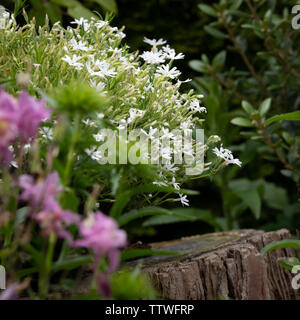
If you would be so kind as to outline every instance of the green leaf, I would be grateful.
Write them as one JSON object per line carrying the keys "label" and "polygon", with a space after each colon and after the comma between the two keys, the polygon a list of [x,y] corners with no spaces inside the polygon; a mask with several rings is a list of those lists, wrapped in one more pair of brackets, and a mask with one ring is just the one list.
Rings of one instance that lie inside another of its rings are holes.
{"label": "green leaf", "polygon": [[110,211],[110,216],[116,219],[118,219],[123,211],[124,209],[130,201],[132,197],[143,193],[151,193],[155,192],[170,193],[178,193],[178,192],[189,195],[195,195],[199,193],[200,192],[185,189],[177,190],[170,186],[171,187],[164,187],[151,184],[147,184],[149,185],[144,185],[138,186],[130,190],[122,192],[118,195],[114,204],[111,210]]}
{"label": "green leaf", "polygon": [[272,208],[280,210],[284,210],[289,204],[288,196],[285,188],[279,187],[272,183],[265,183],[264,186],[264,199],[267,203],[270,208]]}
{"label": "green leaf", "polygon": [[269,99],[264,100],[260,106],[259,107],[259,112],[262,118],[263,117],[267,114],[267,113],[269,110],[271,106],[272,99],[271,98],[267,98]]}
{"label": "green leaf", "polygon": [[69,270],[69,271],[80,267],[82,265],[91,263],[93,260],[91,256],[76,256],[78,257],[71,258],[61,261],[53,263],[51,271],[53,272],[57,272],[63,270]]}
{"label": "green leaf", "polygon": [[210,225],[219,230],[223,229],[222,228],[216,221],[212,215],[211,215],[210,211],[197,209],[187,208],[180,208],[178,209],[174,209],[173,212],[178,214],[179,215],[167,216],[158,216],[152,217],[144,222],[143,225],[144,227],[155,226],[165,224],[169,224],[173,223],[193,221],[202,221]]}
{"label": "green leaf", "polygon": [[248,114],[252,114],[255,110],[253,107],[250,103],[246,101],[242,101],[242,107]]}
{"label": "green leaf", "polygon": [[198,6],[200,10],[209,15],[216,18],[218,17],[218,14],[216,10],[210,6],[205,4],[199,4]]}
{"label": "green leaf", "polygon": [[267,126],[275,122],[284,120],[287,121],[300,121],[300,111],[295,111],[297,112],[294,112],[278,115],[272,117],[267,120],[265,124]]}
{"label": "green leaf", "polygon": [[[145,208],[131,210],[130,212],[124,214],[120,217],[117,220],[119,224],[120,227],[128,223],[133,220],[141,218],[147,216],[161,215],[170,216],[176,216],[180,218],[186,218],[186,216],[182,214],[176,213],[169,210],[157,207],[143,207]],[[195,217],[187,217],[191,220]]]}
{"label": "green leaf", "polygon": [[227,37],[228,36],[224,33],[213,27],[209,26],[205,26],[204,29],[207,33],[214,37],[218,39],[226,39]]}
{"label": "green leaf", "polygon": [[180,255],[180,253],[171,251],[156,250],[146,249],[129,249],[121,252],[121,261],[124,261],[132,259],[137,259],[139,258],[152,256],[156,255],[161,256],[175,256]]}
{"label": "green leaf", "polygon": [[190,68],[191,68],[196,71],[204,73],[208,71],[207,65],[203,62],[199,60],[191,60],[189,63]]}
{"label": "green leaf", "polygon": [[115,13],[117,13],[118,9],[117,11],[117,4],[115,0],[92,0],[95,2],[101,5],[105,10]]}
{"label": "green leaf", "polygon": [[246,119],[247,118],[238,117],[233,119],[232,118],[231,123],[238,126],[247,127],[253,127],[253,126],[250,120]]}
{"label": "green leaf", "polygon": [[224,65],[226,61],[226,58],[227,52],[224,50],[222,51],[214,57],[213,61],[212,62],[213,67],[217,67],[222,68]]}
{"label": "green leaf", "polygon": [[64,210],[73,210],[71,211],[76,212],[78,211],[78,207],[80,203],[73,190],[71,189],[67,189],[69,190],[66,190],[62,193],[61,193],[59,201],[61,205]]}
{"label": "green leaf", "polygon": [[264,247],[261,251],[261,255],[267,254],[266,253],[277,249],[288,248],[300,249],[300,240],[286,239],[287,240],[283,240],[276,242],[271,243]]}
{"label": "green leaf", "polygon": [[300,262],[298,258],[294,257],[287,257],[289,258],[283,257],[285,258],[278,258],[277,262],[283,267],[287,270],[291,270],[296,266],[300,266]]}
{"label": "green leaf", "polygon": [[244,0],[234,0],[231,6],[230,5],[230,10],[235,10],[239,9],[239,8],[241,5],[243,1]]}
{"label": "green leaf", "polygon": [[100,19],[88,9],[82,5],[78,1],[74,1],[77,3],[76,6],[69,7],[68,10],[68,14],[75,18],[79,19],[82,17],[86,19],[95,18],[96,20]]}

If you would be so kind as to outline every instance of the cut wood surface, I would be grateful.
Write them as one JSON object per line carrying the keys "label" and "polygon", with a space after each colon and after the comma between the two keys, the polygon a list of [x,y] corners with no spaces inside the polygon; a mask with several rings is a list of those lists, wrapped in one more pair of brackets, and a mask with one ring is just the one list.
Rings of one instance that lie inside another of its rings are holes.
{"label": "cut wood surface", "polygon": [[290,238],[291,236],[288,230],[284,229],[272,232],[266,232],[254,230],[242,230],[220,233],[215,233],[184,238],[178,240],[150,244],[153,249],[180,252],[180,256],[153,256],[128,263],[132,266],[139,264],[155,286],[162,294],[165,299],[204,300],[225,299],[250,300],[256,299],[261,300],[268,300],[272,299],[289,300],[300,299],[300,290],[294,290],[291,285],[293,274],[285,269],[276,262],[279,257],[290,257],[298,255],[294,249],[282,249],[273,251],[261,257],[260,252],[263,247],[272,242]]}

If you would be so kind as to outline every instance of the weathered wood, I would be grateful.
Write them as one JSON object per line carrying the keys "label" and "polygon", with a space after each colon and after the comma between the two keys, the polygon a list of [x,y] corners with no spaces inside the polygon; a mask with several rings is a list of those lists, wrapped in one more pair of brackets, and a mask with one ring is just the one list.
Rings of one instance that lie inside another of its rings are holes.
{"label": "weathered wood", "polygon": [[181,252],[180,256],[171,257],[159,256],[140,259],[129,264],[131,265],[140,264],[144,273],[146,273],[155,286],[162,294],[165,299],[182,299],[209,300],[226,298],[242,300],[300,299],[300,292],[295,291],[291,285],[292,273],[283,269],[277,262],[277,258],[296,256],[296,252],[292,249],[283,249],[270,252],[261,258],[260,251],[263,247],[271,242],[289,238],[291,236],[288,230],[283,229],[273,232],[267,232],[252,230],[239,230],[230,232],[209,234],[184,238],[179,240],[150,244],[153,249]]}

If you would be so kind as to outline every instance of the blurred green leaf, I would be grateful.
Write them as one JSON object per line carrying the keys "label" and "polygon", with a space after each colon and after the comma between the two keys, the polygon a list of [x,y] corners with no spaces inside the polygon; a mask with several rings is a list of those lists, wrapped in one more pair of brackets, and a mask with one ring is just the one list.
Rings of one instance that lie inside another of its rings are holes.
{"label": "blurred green leaf", "polygon": [[233,119],[232,118],[231,123],[238,126],[247,127],[253,127],[253,126],[250,120],[246,119],[247,118],[238,117]]}
{"label": "blurred green leaf", "polygon": [[213,61],[212,62],[213,67],[219,67],[220,69],[224,67],[226,60],[227,52],[224,50],[222,51],[214,57]]}
{"label": "blurred green leaf", "polygon": [[267,120],[266,121],[266,127],[274,122],[285,120],[286,121],[300,121],[300,111],[294,111],[296,112],[287,113],[279,115],[276,115],[272,117]]}
{"label": "blurred green leaf", "polygon": [[288,248],[300,249],[300,240],[286,239],[287,240],[283,240],[276,242],[271,243],[264,247],[261,251],[261,255],[267,254],[266,253],[277,249]]}
{"label": "blurred green leaf", "polygon": [[198,6],[200,10],[209,15],[216,18],[218,17],[218,14],[216,10],[212,7],[208,5],[204,4],[199,4]]}
{"label": "blurred green leaf", "polygon": [[250,103],[246,101],[242,101],[242,107],[248,114],[252,114],[255,110],[253,107]]}
{"label": "blurred green leaf", "polygon": [[226,39],[227,37],[227,35],[219,30],[213,27],[209,26],[205,26],[204,29],[207,33],[214,37],[218,39]]}
{"label": "blurred green leaf", "polygon": [[269,110],[271,106],[272,99],[271,98],[267,98],[269,99],[264,100],[260,106],[259,107],[259,112],[262,118],[263,117],[267,114],[267,113]]}
{"label": "blurred green leaf", "polygon": [[184,218],[188,219],[193,220],[194,217],[187,217],[183,214],[177,213],[176,212],[161,208],[157,207],[143,207],[145,208],[131,210],[130,212],[124,214],[117,219],[119,226],[122,226],[128,223],[133,220],[148,216],[158,216],[156,215],[163,216],[161,215],[168,216],[175,216],[180,218]]}
{"label": "blurred green leaf", "polygon": [[287,270],[292,270],[294,266],[300,266],[300,262],[298,258],[294,257],[288,257],[290,258],[284,257],[282,258],[278,258],[278,263]]}
{"label": "blurred green leaf", "polygon": [[117,4],[115,0],[92,0],[95,2],[101,5],[105,10],[115,13],[117,13]]}

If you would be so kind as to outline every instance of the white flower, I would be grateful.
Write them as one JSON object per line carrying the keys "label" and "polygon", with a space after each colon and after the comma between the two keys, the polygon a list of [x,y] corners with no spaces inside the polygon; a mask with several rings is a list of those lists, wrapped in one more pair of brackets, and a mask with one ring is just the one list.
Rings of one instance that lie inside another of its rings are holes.
{"label": "white flower", "polygon": [[102,78],[105,77],[114,77],[117,73],[110,68],[111,67],[109,63],[105,61],[101,61],[97,60],[94,63],[95,66],[98,70],[99,71],[95,71],[91,68],[90,61],[86,63],[86,66],[91,77],[92,76],[98,76]]}
{"label": "white flower", "polygon": [[94,48],[91,47],[93,46],[88,46],[87,43],[87,41],[82,41],[81,39],[78,43],[75,38],[72,38],[70,42],[73,49],[74,50],[78,50],[87,52],[88,51]]}
{"label": "white flower", "polygon": [[94,146],[93,148],[87,149],[85,149],[85,151],[92,159],[96,161],[100,161],[102,158],[103,157],[101,151],[97,150],[96,149]]}
{"label": "white flower", "polygon": [[103,91],[105,88],[105,83],[101,82],[101,81],[97,83],[95,82],[97,81],[90,80],[90,82],[91,86],[95,88],[100,91]]}
{"label": "white flower", "polygon": [[241,167],[242,163],[239,159],[235,159],[232,153],[229,149],[223,148],[222,144],[219,150],[217,147],[213,149],[213,151],[217,156],[217,157],[221,158],[225,160],[227,164],[235,164]]}
{"label": "white flower", "polygon": [[76,19],[70,23],[73,24],[77,24],[81,26],[83,26],[83,27],[85,31],[89,29],[90,27],[90,25],[87,19],[85,19],[82,17],[78,20],[79,19]]}
{"label": "white flower", "polygon": [[49,127],[44,127],[40,129],[40,132],[43,138],[49,140],[53,140],[53,129]]}
{"label": "white flower", "polygon": [[79,71],[80,69],[81,71],[83,64],[78,62],[81,58],[81,56],[77,56],[75,53],[72,58],[67,55],[61,59],[66,62],[71,66],[72,66],[76,67]]}
{"label": "white flower", "polygon": [[91,119],[83,119],[82,121],[85,125],[93,127],[91,126],[95,126],[95,122],[90,120]]}
{"label": "white flower", "polygon": [[184,55],[181,53],[180,53],[176,55],[176,54],[175,50],[171,48],[168,46],[164,46],[163,49],[165,57],[171,60],[175,60],[184,59]]}
{"label": "white flower", "polygon": [[174,173],[180,169],[176,167],[174,167],[174,164],[166,164],[163,168],[166,170],[171,172]]}
{"label": "white flower", "polygon": [[95,24],[96,28],[99,29],[103,27],[103,26],[107,26],[108,25],[108,21],[97,21]]}
{"label": "white flower", "polygon": [[150,45],[155,47],[161,45],[166,44],[166,41],[162,39],[156,40],[157,39],[152,39],[152,40],[145,37],[144,38],[144,42]]}
{"label": "white flower", "polygon": [[97,142],[103,141],[104,139],[104,137],[100,132],[94,135],[93,136]]}
{"label": "white flower", "polygon": [[81,26],[82,25],[85,23],[88,23],[88,20],[83,18],[82,16],[79,20],[77,19],[76,19],[70,23],[73,24],[77,24]]}
{"label": "white flower", "polygon": [[184,195],[179,193],[179,197],[180,197],[179,199],[181,202],[183,206],[189,206],[189,200],[187,199],[187,195]]}
{"label": "white flower", "polygon": [[161,51],[147,51],[140,55],[140,57],[144,59],[146,63],[151,64],[157,64],[164,63],[165,61],[165,59]]}
{"label": "white flower", "polygon": [[154,181],[153,184],[155,185],[162,186],[166,186],[167,188],[168,184],[167,183],[160,181],[156,182],[158,181]]}
{"label": "white flower", "polygon": [[161,157],[164,159],[168,160],[172,160],[172,156],[171,156],[173,152],[172,148],[168,147],[162,147],[160,151]]}
{"label": "white flower", "polygon": [[141,117],[145,114],[145,110],[140,110],[135,108],[131,108],[129,111],[130,115],[127,121],[128,124],[132,123],[136,118]]}
{"label": "white flower", "polygon": [[173,79],[174,79],[180,75],[182,73],[175,67],[174,66],[171,70],[169,65],[162,65],[157,68],[157,72],[156,75],[158,76],[162,76],[167,77]]}
{"label": "white flower", "polygon": [[172,177],[172,181],[171,184],[173,185],[174,189],[179,190],[180,190],[180,187],[178,182],[177,184],[175,177]]}
{"label": "white flower", "polygon": [[201,107],[199,101],[195,99],[193,100],[192,100],[190,104],[190,108],[192,111],[199,112],[203,112],[207,113],[207,109],[205,107]]}

